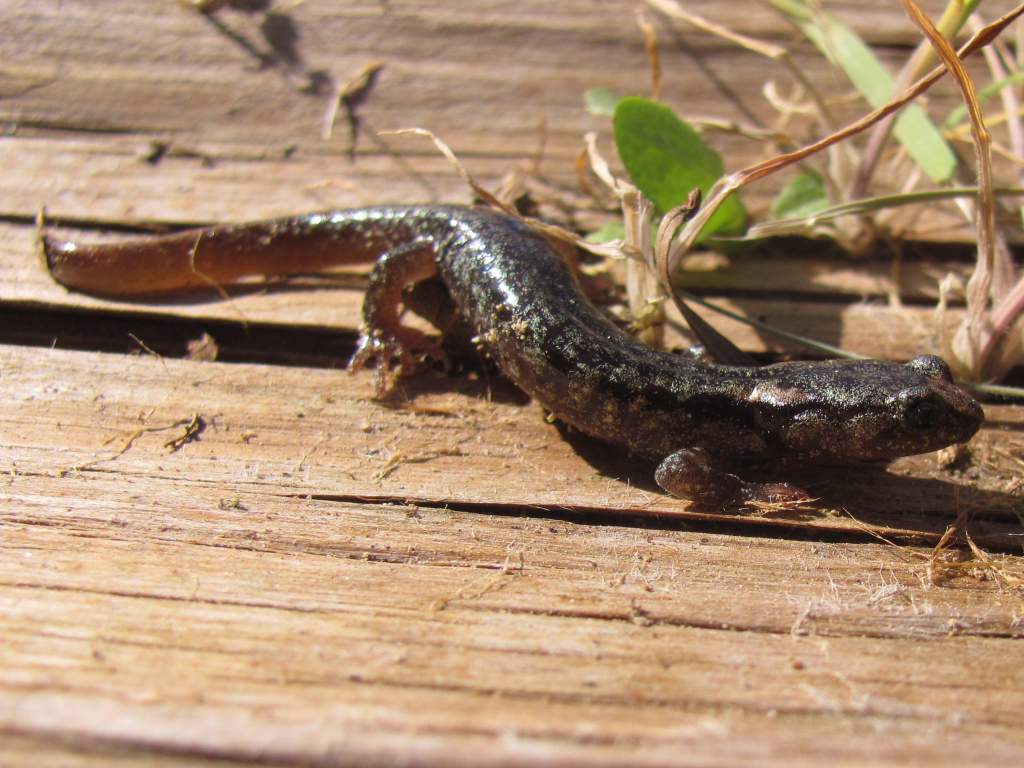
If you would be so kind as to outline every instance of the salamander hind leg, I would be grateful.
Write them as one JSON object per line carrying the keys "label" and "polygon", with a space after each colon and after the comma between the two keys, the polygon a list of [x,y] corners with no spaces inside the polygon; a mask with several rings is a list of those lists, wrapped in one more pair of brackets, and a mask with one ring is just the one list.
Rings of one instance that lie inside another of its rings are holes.
{"label": "salamander hind leg", "polygon": [[358,371],[371,361],[376,360],[376,397],[383,397],[389,385],[388,374],[390,364],[397,360],[399,373],[408,371],[420,360],[426,357],[442,357],[438,340],[418,330],[403,325],[401,320],[403,291],[409,286],[431,278],[437,274],[434,245],[425,241],[415,241],[395,248],[381,256],[372,271],[363,307],[363,317],[357,349],[348,366],[350,372]]}
{"label": "salamander hind leg", "polygon": [[672,495],[693,500],[699,504],[710,507],[721,508],[751,502],[795,502],[806,501],[811,497],[803,490],[790,484],[749,482],[716,466],[711,458],[704,449],[697,447],[678,450],[662,460],[655,473],[655,479],[659,486]]}

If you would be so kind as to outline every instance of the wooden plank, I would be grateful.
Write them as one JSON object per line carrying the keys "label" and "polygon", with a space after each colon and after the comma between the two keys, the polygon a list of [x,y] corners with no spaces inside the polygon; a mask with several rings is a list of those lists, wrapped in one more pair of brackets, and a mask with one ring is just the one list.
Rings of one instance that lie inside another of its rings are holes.
{"label": "wooden plank", "polygon": [[[554,8],[537,0],[517,4],[491,3],[468,10],[457,4],[390,3],[383,10],[376,2],[349,6],[314,1],[278,11],[278,24],[294,31],[291,61],[262,14],[221,13],[218,26],[176,4],[106,0],[83,7],[15,0],[10,9],[2,55],[16,64],[11,77],[14,102],[6,106],[21,123],[73,120],[105,130],[194,133],[199,124],[205,133],[244,143],[319,133],[323,103],[299,93],[312,71],[323,71],[341,83],[370,60],[385,60],[388,100],[367,102],[365,113],[369,124],[392,127],[446,113],[446,122],[484,141],[477,150],[529,154],[537,114],[547,114],[556,145],[561,135],[576,145],[579,97],[587,86],[602,84],[628,91],[647,90],[648,67],[634,22],[635,7],[619,0],[598,6],[579,0]],[[726,117],[741,117],[734,94],[757,94],[767,74],[764,59],[681,25],[661,23],[669,98],[702,115],[710,105]],[[920,39],[898,8],[878,0],[846,16],[870,40],[901,47]],[[737,13],[722,4],[704,3],[691,8],[740,31],[793,43],[792,29],[780,16],[766,7]],[[794,44],[798,64],[825,88],[834,80],[808,45]],[[75,52],[75,68],[54,66],[69,48]],[[744,109],[768,115],[764,102],[753,100]],[[81,92],[99,80],[105,87],[88,99]]]}
{"label": "wooden plank", "polygon": [[[1015,650],[1021,633],[1018,598],[996,584],[967,576],[936,586],[910,552],[879,543],[831,543],[730,535],[666,525],[610,525],[528,512],[525,517],[408,506],[290,499],[268,489],[237,494],[223,484],[169,478],[165,469],[125,480],[99,471],[55,478],[18,471],[5,486],[0,591],[0,730],[25,746],[68,743],[78,755],[118,753],[127,765],[156,753],[167,758],[329,765],[416,762],[452,765],[563,764],[636,765],[736,763],[812,765],[839,756],[891,766],[917,759],[952,766],[978,755],[1012,765],[1024,752],[1017,714],[1024,705]],[[201,479],[206,467],[189,461]]]}
{"label": "wooden plank", "polygon": [[[845,268],[826,273],[825,266],[840,267],[836,262],[821,264],[811,258],[786,260],[780,265],[752,258],[739,260],[735,269],[720,273],[689,272],[686,284],[730,311],[776,325],[784,330],[813,338],[869,356],[904,360],[927,351],[940,352],[939,328],[932,309],[918,305],[884,308],[879,291],[896,286],[885,274],[882,265],[845,263]],[[0,301],[51,309],[70,309],[138,316],[187,318],[296,327],[336,329],[351,337],[359,323],[365,277],[340,272],[341,277],[304,279],[262,286],[256,284],[230,289],[232,300],[225,303],[216,292],[196,299],[188,296],[148,303],[113,301],[70,292],[53,282],[36,253],[35,234],[30,226],[0,224]],[[793,351],[792,346],[697,306],[699,313],[742,348],[758,352]],[[923,298],[944,265],[918,262],[908,269],[908,299]],[[674,308],[670,315],[674,325],[666,339],[669,347],[692,344]],[[836,301],[830,291],[876,294],[875,303]],[[961,320],[962,310],[952,306],[942,327],[947,334]],[[729,291],[733,296],[715,296],[714,290]],[[949,262],[948,268],[962,271],[962,266]]]}
{"label": "wooden plank", "polygon": [[[803,541],[798,538],[756,536],[757,529],[734,527],[730,534],[710,526],[691,530],[670,519],[642,521],[576,514],[524,504],[503,512],[498,506],[463,509],[457,503],[443,508],[405,503],[296,498],[276,490],[243,490],[205,478],[190,482],[152,474],[134,476],[130,484],[109,470],[56,479],[21,471],[7,487],[9,504],[2,514],[6,546],[17,552],[46,551],[46,557],[10,557],[0,571],[2,583],[92,594],[102,593],[308,611],[356,610],[349,601],[366,601],[385,615],[450,608],[644,623],[783,635],[941,640],[950,636],[993,638],[1024,636],[1017,614],[1020,604],[994,581],[950,571],[930,580],[925,549],[901,548],[874,540]],[[1020,562],[1000,557],[1004,575],[1021,575]],[[218,557],[232,563],[196,582],[195,569],[215,569]],[[336,583],[345,583],[346,597],[335,597]],[[317,587],[326,566],[334,575]]]}
{"label": "wooden plank", "polygon": [[[95,739],[72,739],[63,734],[51,734],[44,740],[23,736],[5,735],[0,747],[0,759],[7,765],[30,765],[42,768],[85,768],[93,766],[115,767],[140,765],[139,754],[127,748],[114,745],[102,745]],[[181,764],[180,758],[170,755],[151,752],[144,757],[146,766],[168,766]],[[203,768],[223,767],[226,762],[214,758],[206,759],[194,755],[189,757],[188,765]],[[284,764],[264,762],[260,764],[276,768]]]}
{"label": "wooden plank", "polygon": [[[601,84],[625,93],[646,93],[650,76],[632,5],[621,0],[599,4],[574,2],[556,12],[537,0],[512,6],[496,2],[469,12],[457,4],[390,3],[347,6],[310,1],[278,12],[274,23],[295,33],[291,62],[262,14],[223,12],[216,25],[175,3],[108,0],[83,6],[11,0],[0,55],[6,62],[0,120],[12,127],[1,144],[9,183],[0,182],[2,214],[31,215],[44,202],[58,215],[101,221],[181,221],[243,219],[277,213],[367,202],[465,197],[450,175],[438,188],[430,177],[439,162],[426,142],[376,137],[376,131],[418,125],[436,130],[488,181],[544,148],[543,172],[558,183],[572,183],[583,131],[598,130],[609,155],[608,120],[585,114],[580,101],[586,88]],[[659,24],[666,102],[681,107],[690,118],[708,116],[772,126],[778,118],[759,94],[766,79],[788,76],[756,55],[664,19]],[[350,140],[342,126],[329,142],[320,138],[328,94],[307,95],[300,88],[314,70],[341,84],[371,61],[385,62],[379,83],[358,110],[364,122],[355,163],[348,158]],[[765,9],[735,14],[727,4],[708,3],[699,9],[715,20],[794,46],[794,62],[826,93],[836,92],[837,78],[775,12]],[[897,47],[881,51],[895,65],[916,35],[898,8],[878,0],[848,16],[871,40]],[[734,169],[765,154],[764,145],[727,133],[713,138]],[[924,218],[914,230],[927,239],[971,237],[956,217]],[[938,115],[958,104],[956,90],[945,83],[929,98]],[[171,154],[154,166],[140,160],[154,140],[171,143]],[[68,137],[40,162],[32,159],[33,144]],[[752,190],[748,202],[762,211],[775,192],[762,185]],[[61,65],[70,50],[75,66]]]}
{"label": "wooden plank", "polygon": [[[171,157],[154,166],[144,159],[153,140],[151,135],[105,136],[91,137],[16,137],[0,142],[0,157],[14,172],[0,183],[4,216],[30,221],[43,205],[51,216],[83,221],[94,225],[151,226],[259,218],[337,207],[363,206],[382,201],[428,202],[468,200],[467,190],[448,162],[435,152],[427,152],[422,140],[394,139],[395,149],[391,154],[377,153],[353,163],[345,156],[295,152],[285,157],[282,149],[247,146],[193,146],[203,157]],[[474,162],[474,171],[491,184],[515,165],[501,158]]]}
{"label": "wooden plank", "polygon": [[[41,205],[85,236],[383,202],[466,201],[466,189],[428,144],[375,131],[422,124],[446,138],[478,177],[490,185],[545,146],[539,171],[561,192],[572,195],[581,133],[596,129],[609,156],[608,123],[583,113],[580,94],[593,84],[643,94],[650,78],[631,3],[488,1],[474,5],[414,1],[275,4],[276,13],[223,11],[215,24],[173,2],[9,0],[0,45],[0,304],[0,659],[0,765],[622,765],[1019,764],[1024,753],[1022,733],[1019,471],[1024,448],[1021,408],[991,406],[967,462],[945,470],[930,456],[899,461],[885,473],[846,469],[803,477],[826,501],[800,516],[704,514],[654,488],[649,467],[546,423],[541,410],[500,380],[425,374],[402,384],[403,399],[374,403],[370,376],[325,369],[346,357],[361,300],[361,276],[236,291],[231,302],[112,303],[62,292],[39,268],[31,219]],[[845,263],[791,253],[772,260],[735,258],[732,271],[691,276],[692,286],[734,308],[869,354],[907,358],[933,346],[934,270],[963,269],[957,258],[909,259],[897,292],[883,263]],[[766,78],[785,79],[751,55],[652,14],[659,33],[667,101],[685,112],[771,124],[776,117],[758,94]],[[385,66],[359,113],[365,122],[353,155],[343,121],[329,141],[319,137],[329,92],[299,92],[316,70],[341,84],[374,59]],[[796,60],[828,94],[847,90],[769,8],[694,1],[691,10],[794,48]],[[60,349],[125,349],[128,332],[161,351],[208,326],[230,343],[247,321],[253,329],[245,365]],[[896,4],[869,0],[844,15],[895,64],[915,37]],[[929,549],[960,512],[986,554]],[[763,145],[716,134],[731,169],[765,155]],[[748,350],[776,349],[771,342],[726,323],[720,327]],[[205,429],[175,450],[168,446],[197,415]],[[566,222],[584,230],[605,212],[575,210]],[[957,99],[945,84],[929,104],[943,115]],[[929,217],[918,223],[930,238],[957,219]],[[774,192],[759,184],[746,203],[764,210]],[[893,292],[910,304],[901,310],[880,307]]]}
{"label": "wooden plank", "polygon": [[[652,465],[628,461],[620,452],[545,423],[540,409],[507,384],[424,376],[409,380],[397,391],[411,401],[374,402],[370,374],[352,377],[335,371],[221,364],[11,348],[3,349],[7,435],[2,451],[16,473],[53,476],[114,472],[128,485],[148,475],[217,484],[241,493],[271,487],[283,495],[341,499],[411,500],[433,504],[548,508],[623,516],[660,515],[721,519],[663,494],[652,484]],[[989,475],[971,483],[976,497],[962,496],[959,484],[926,456],[897,461],[889,475],[871,469],[811,472],[805,480],[827,499],[818,512],[769,514],[753,511],[723,518],[736,523],[860,532],[865,524],[886,535],[918,535],[934,541],[950,521],[955,504],[966,503],[982,518],[986,540],[1001,548],[1016,547],[1012,497],[1000,489],[1017,466],[993,459]],[[206,424],[200,440],[171,453],[166,445],[197,415]],[[978,446],[995,441],[1013,456],[1015,435],[995,428]],[[492,479],[515,476],[511,487]],[[995,408],[990,416],[1015,414]]]}
{"label": "wooden plank", "polygon": [[[1019,694],[1006,684],[1015,674],[1010,641],[950,637],[930,642],[780,636],[634,622],[446,608],[438,614],[422,608],[390,616],[370,604],[326,611],[213,604],[201,598],[172,600],[21,588],[2,590],[11,642],[4,653],[8,673],[0,699],[0,727],[10,730],[10,712],[18,710],[18,734],[44,738],[69,731],[83,744],[176,755],[301,764],[389,763],[409,758],[425,763],[490,765],[557,762],[561,764],[699,764],[712,759],[810,765],[828,755],[865,755],[882,765],[922,759],[949,766],[974,754],[1012,765],[1023,747],[1012,713],[1020,709]],[[959,677],[966,654],[976,655],[969,677],[954,688],[934,682]],[[899,654],[902,680],[891,679],[892,656]],[[31,633],[9,630],[27,618]],[[247,565],[261,570],[271,558],[262,557]],[[997,691],[1006,709],[989,704]],[[814,733],[829,732],[827,749]],[[302,640],[282,647],[282,635]],[[885,740],[873,733],[886,722]],[[696,692],[718,691],[710,700]],[[559,635],[557,645],[540,639]]]}

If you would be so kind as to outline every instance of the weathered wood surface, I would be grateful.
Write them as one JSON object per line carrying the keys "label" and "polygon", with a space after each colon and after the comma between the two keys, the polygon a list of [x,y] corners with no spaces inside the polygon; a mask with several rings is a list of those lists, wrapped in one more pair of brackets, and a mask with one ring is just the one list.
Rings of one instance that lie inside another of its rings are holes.
{"label": "weathered wood surface", "polygon": [[[992,406],[967,469],[942,470],[931,456],[900,461],[888,473],[842,470],[810,477],[824,502],[802,516],[746,512],[722,521],[657,492],[650,470],[545,422],[541,411],[500,381],[428,375],[404,385],[408,402],[372,402],[370,377],[332,370],[351,348],[363,278],[358,275],[234,291],[230,302],[113,303],[66,293],[47,279],[34,254],[32,218],[42,204],[74,234],[93,238],[148,228],[389,201],[466,200],[466,189],[429,145],[407,138],[373,136],[376,130],[420,125],[444,136],[481,180],[492,183],[536,153],[544,120],[544,176],[568,189],[582,131],[608,127],[580,109],[580,93],[592,84],[645,92],[648,68],[629,3],[335,3],[305,0],[269,22],[264,12],[219,14],[221,28],[174,2],[6,2],[0,44],[0,259],[0,761],[4,765],[738,764],[1014,764],[1024,756],[1019,478],[1024,441],[1020,408]],[[869,354],[900,358],[935,347],[937,332],[930,310],[936,276],[966,267],[957,257],[908,258],[896,284],[889,266],[794,255],[691,276],[692,285],[731,307]],[[659,19],[667,100],[700,115],[771,120],[759,92],[767,75],[763,60]],[[311,71],[322,70],[340,84],[374,59],[386,65],[359,113],[365,122],[352,160],[343,122],[329,142],[318,137],[327,97],[300,93]],[[895,5],[860,2],[849,19],[895,62],[915,38]],[[796,37],[770,10],[709,2],[687,6],[747,33],[789,43]],[[169,355],[206,328],[236,365],[97,351],[149,347]],[[958,511],[970,514],[970,532],[991,558],[929,551]],[[733,168],[760,156],[759,147],[727,135],[721,143]],[[749,350],[777,350],[775,343],[727,322],[718,326]],[[198,415],[205,429],[176,451],[166,446]],[[156,164],[143,160],[155,140],[171,147]],[[281,23],[300,34],[288,61]],[[815,65],[811,76],[835,91],[835,76]],[[947,89],[933,98],[940,111],[954,102]]]}
{"label": "weathered wood surface", "polygon": [[[334,372],[4,348],[4,496],[0,586],[5,643],[0,651],[0,729],[36,744],[73,745],[103,761],[106,750],[295,763],[404,762],[487,764],[565,762],[652,763],[874,759],[885,762],[1011,760],[1024,748],[1016,715],[1024,704],[1019,667],[1020,597],[1004,586],[971,573],[930,576],[924,552],[866,539],[810,541],[743,531],[692,530],[675,522],[613,518],[608,510],[667,510],[673,503],[596,473],[531,409],[460,393],[423,393],[411,409],[395,413],[368,401],[369,382]],[[198,408],[209,425],[197,440],[172,453],[165,445],[182,427],[138,434],[139,429],[189,420]],[[996,557],[1005,578],[1024,577],[1019,559]],[[563,509],[567,486],[584,508]],[[428,506],[400,499],[438,499]]]}
{"label": "weathered wood surface", "polygon": [[[938,350],[939,325],[932,304],[923,304],[935,291],[936,279],[951,271],[962,273],[967,265],[957,262],[912,264],[898,281],[893,280],[888,266],[877,263],[862,265],[832,262],[833,271],[806,258],[773,259],[767,264],[748,258],[734,260],[736,268],[689,274],[687,286],[706,294],[708,299],[729,310],[766,321],[788,331],[821,340],[859,353],[905,360],[924,350]],[[149,316],[153,318],[190,318],[222,321],[240,326],[255,323],[289,327],[317,327],[351,334],[359,315],[366,278],[358,273],[338,273],[332,278],[293,279],[284,284],[228,288],[232,300],[225,302],[214,290],[200,297],[171,298],[150,304],[102,299],[68,292],[52,280],[34,252],[36,235],[29,226],[0,224],[0,299],[17,305]],[[778,351],[788,349],[779,340],[697,306],[698,312],[741,347],[753,351]],[[952,307],[942,327],[953,328],[962,316],[960,307]],[[888,296],[901,296],[912,303],[898,308],[887,305]],[[679,345],[685,342],[676,330],[667,343]]]}

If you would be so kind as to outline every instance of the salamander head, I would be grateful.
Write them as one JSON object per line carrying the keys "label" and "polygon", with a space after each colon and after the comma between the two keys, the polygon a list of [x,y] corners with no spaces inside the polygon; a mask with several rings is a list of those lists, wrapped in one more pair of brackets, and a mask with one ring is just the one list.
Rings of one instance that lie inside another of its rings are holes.
{"label": "salamander head", "polygon": [[782,449],[818,460],[865,461],[883,460],[933,451],[955,443],[965,442],[977,431],[984,417],[980,405],[965,391],[954,384],[947,364],[940,358],[926,354],[903,364],[873,360],[778,364],[760,370],[772,374],[756,384],[748,398],[771,437]]}

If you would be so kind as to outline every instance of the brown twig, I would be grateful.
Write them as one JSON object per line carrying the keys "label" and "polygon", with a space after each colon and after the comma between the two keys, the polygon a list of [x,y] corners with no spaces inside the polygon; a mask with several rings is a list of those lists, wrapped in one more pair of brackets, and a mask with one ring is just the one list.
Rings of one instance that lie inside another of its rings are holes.
{"label": "brown twig", "polygon": [[[936,83],[947,72],[944,65],[934,69],[897,97],[840,130],[809,145],[791,152],[781,154],[724,177],[712,188],[705,206],[689,222],[679,237],[672,243],[668,263],[670,271],[674,271],[682,258],[696,241],[705,224],[730,194],[743,187],[863,131],[883,118],[901,108]],[[958,58],[963,59],[989,44],[1013,21],[1024,13],[1024,4],[1020,4],[1012,11],[976,33],[957,53]]]}
{"label": "brown twig", "polygon": [[812,102],[815,115],[826,130],[834,130],[835,121],[825,100],[808,77],[804,69],[795,63],[789,51],[785,48],[770,42],[744,35],[689,11],[676,0],[646,0],[649,5],[669,17],[683,21],[705,33],[713,35],[749,51],[753,52],[777,62],[783,66],[808,96]]}
{"label": "brown twig", "polygon": [[357,73],[333,93],[325,114],[321,134],[321,139],[328,140],[332,137],[338,112],[344,108],[350,134],[350,154],[354,154],[359,133],[360,121],[356,110],[368,97],[384,65],[384,61],[372,61],[367,64]]}
{"label": "brown twig", "polygon": [[[873,174],[897,116],[893,114],[888,116],[875,125],[870,134],[852,185],[848,195],[848,199],[857,199],[865,196],[870,179]],[[923,40],[908,60],[896,78],[893,89],[895,91],[906,88],[930,66],[935,58],[935,52],[928,40]],[[937,25],[946,37],[950,37],[963,26],[966,17],[963,4],[950,2]]]}
{"label": "brown twig", "polygon": [[651,72],[651,98],[655,101],[661,101],[662,74],[656,34],[653,25],[647,20],[641,11],[637,11],[637,18],[638,24],[643,34],[645,51],[647,55]]}
{"label": "brown twig", "polygon": [[987,312],[995,263],[995,207],[991,163],[991,137],[985,125],[973,82],[949,41],[938,30],[934,24],[913,0],[901,0],[906,12],[928,38],[961,90],[969,115],[976,154],[978,198],[976,214],[977,236],[977,263],[967,286],[968,323],[967,328],[973,352],[978,340],[984,340],[970,366],[975,374],[984,368],[985,360],[983,351],[991,349],[991,339]]}

